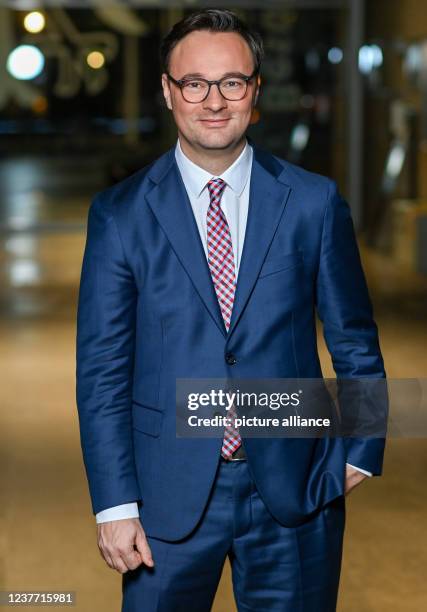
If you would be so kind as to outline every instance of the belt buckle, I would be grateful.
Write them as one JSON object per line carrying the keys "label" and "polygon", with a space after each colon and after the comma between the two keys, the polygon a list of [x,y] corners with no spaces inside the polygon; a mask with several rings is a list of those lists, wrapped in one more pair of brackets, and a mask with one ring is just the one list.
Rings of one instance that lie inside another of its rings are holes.
{"label": "belt buckle", "polygon": [[226,458],[221,455],[221,459],[225,462],[230,463],[232,462],[243,461],[247,459],[244,457],[238,458],[240,457],[232,458]]}
{"label": "belt buckle", "polygon": [[[242,457],[234,457],[232,456],[228,458],[226,458],[221,455],[221,457],[224,461],[231,462],[239,461],[243,461],[247,460],[246,455]],[[234,452],[238,452],[239,449],[236,449],[238,450]]]}

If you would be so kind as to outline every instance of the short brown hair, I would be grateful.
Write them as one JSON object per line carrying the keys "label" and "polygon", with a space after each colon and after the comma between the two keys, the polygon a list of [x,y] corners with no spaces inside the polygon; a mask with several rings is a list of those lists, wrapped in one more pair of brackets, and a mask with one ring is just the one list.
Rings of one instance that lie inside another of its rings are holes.
{"label": "short brown hair", "polygon": [[204,30],[215,32],[235,32],[239,34],[244,38],[251,50],[254,61],[254,68],[257,73],[260,71],[261,64],[264,54],[262,38],[257,32],[252,30],[235,14],[229,10],[221,9],[205,9],[194,12],[175,24],[171,30],[163,39],[160,46],[160,57],[162,65],[164,71],[169,72],[170,57],[173,49],[180,40],[193,31]]}

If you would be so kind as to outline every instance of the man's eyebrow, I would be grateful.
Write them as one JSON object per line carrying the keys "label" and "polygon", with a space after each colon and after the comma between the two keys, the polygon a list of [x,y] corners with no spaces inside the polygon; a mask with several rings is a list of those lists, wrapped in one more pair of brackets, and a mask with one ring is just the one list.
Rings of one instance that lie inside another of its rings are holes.
{"label": "man's eyebrow", "polygon": [[[201,73],[188,73],[183,76],[182,76],[180,80],[186,80],[196,78],[202,78],[206,80],[209,80],[206,76]],[[224,73],[220,79],[232,76],[249,76],[239,71],[232,71],[230,72]]]}

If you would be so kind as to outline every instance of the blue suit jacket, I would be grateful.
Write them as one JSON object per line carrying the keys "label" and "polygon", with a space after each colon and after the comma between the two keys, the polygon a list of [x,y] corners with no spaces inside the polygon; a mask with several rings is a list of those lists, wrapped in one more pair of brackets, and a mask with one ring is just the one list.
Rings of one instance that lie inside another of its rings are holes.
{"label": "blue suit jacket", "polygon": [[[334,181],[305,170],[260,149],[251,141],[254,150],[247,228],[230,327],[227,335],[193,214],[175,159],[174,149],[120,183],[96,195],[89,210],[87,239],[82,268],[77,321],[77,395],[82,447],[94,512],[140,499],[140,515],[146,534],[175,541],[187,535],[199,520],[211,488],[220,454],[221,438],[176,438],[176,378],[322,377],[316,343],[316,309],[324,325],[324,332],[337,377],[385,377],[383,362],[348,205],[339,195]],[[251,472],[264,502],[277,520],[287,526],[297,525],[323,505],[344,492],[346,461],[377,474],[381,473],[385,440],[348,438],[288,439],[246,438],[244,442]],[[234,353],[237,363],[228,366],[224,355]]]}

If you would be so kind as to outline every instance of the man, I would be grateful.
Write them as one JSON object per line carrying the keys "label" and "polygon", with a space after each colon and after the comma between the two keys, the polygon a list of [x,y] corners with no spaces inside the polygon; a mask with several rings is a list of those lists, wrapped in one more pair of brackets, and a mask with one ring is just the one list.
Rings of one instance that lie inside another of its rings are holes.
{"label": "man", "polygon": [[386,376],[348,206],[338,194],[335,182],[297,167],[262,150],[245,136],[260,90],[261,39],[232,13],[213,9],[196,12],[174,26],[162,44],[164,98],[178,128],[178,143],[152,164],[96,196],[90,210],[79,297],[77,351],[77,395],[83,452],[98,529],[99,549],[108,565],[123,574],[123,611],[210,611],[226,556],[230,557],[236,606],[242,611],[329,612],[336,608],[345,516],[345,495],[368,475],[381,474],[384,440],[352,438],[242,438],[238,430],[225,428],[223,438],[195,439],[176,436],[176,378],[318,378],[322,376],[316,345],[315,308],[323,322],[325,336],[338,378]]}

